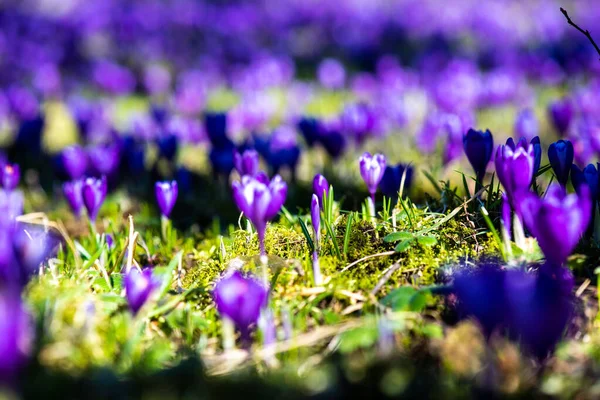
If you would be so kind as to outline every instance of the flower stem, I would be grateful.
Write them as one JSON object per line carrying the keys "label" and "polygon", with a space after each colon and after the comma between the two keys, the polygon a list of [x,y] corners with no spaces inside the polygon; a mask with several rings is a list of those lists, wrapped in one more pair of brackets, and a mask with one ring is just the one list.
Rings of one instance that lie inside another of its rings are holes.
{"label": "flower stem", "polygon": [[323,281],[321,273],[319,260],[318,256],[318,252],[315,250],[313,253],[312,265],[313,271],[313,277],[314,285],[317,286],[321,286],[323,283]]}

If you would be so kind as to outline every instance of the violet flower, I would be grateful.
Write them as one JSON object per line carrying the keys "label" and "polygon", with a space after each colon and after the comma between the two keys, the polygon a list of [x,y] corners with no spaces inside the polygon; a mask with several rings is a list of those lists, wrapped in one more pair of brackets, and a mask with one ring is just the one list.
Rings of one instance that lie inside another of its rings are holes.
{"label": "violet flower", "polygon": [[217,310],[221,316],[230,319],[235,325],[241,333],[244,340],[248,340],[251,332],[251,327],[256,324],[260,315],[262,309],[266,306],[268,297],[268,288],[264,287],[261,283],[252,277],[243,275],[238,270],[221,278],[216,284],[213,291],[213,295]]}
{"label": "violet flower", "polygon": [[384,195],[392,199],[396,199],[398,196],[403,175],[405,174],[404,189],[405,192],[409,190],[412,183],[413,168],[409,165],[399,163],[395,166],[386,166],[383,176],[379,184],[379,188]]}
{"label": "violet flower", "polygon": [[320,122],[316,118],[310,117],[303,117],[298,121],[297,126],[305,140],[308,146],[311,147],[319,141],[320,137]]}
{"label": "violet flower", "polygon": [[133,314],[137,314],[154,292],[160,286],[161,282],[154,276],[151,268],[146,268],[140,272],[137,268],[132,268],[125,276],[124,280],[125,292],[129,307]]}
{"label": "violet flower", "polygon": [[329,193],[329,184],[327,180],[324,176],[320,174],[316,174],[313,179],[313,194],[316,194],[320,202],[320,206],[323,207],[325,195],[326,197]]}
{"label": "violet flower", "polygon": [[259,155],[257,151],[252,149],[248,149],[250,150],[246,150],[241,154],[236,150],[233,155],[235,168],[240,175],[241,176],[247,175],[252,176],[256,176],[259,171]]}
{"label": "violet flower", "polygon": [[343,110],[340,118],[343,129],[353,137],[357,143],[361,144],[372,131],[375,125],[375,117],[372,111],[367,104],[363,103],[349,104]]}
{"label": "violet flower", "polygon": [[318,67],[317,74],[318,79],[322,86],[328,89],[340,89],[344,86],[346,77],[346,73],[343,65],[339,61],[334,59],[329,58],[324,60],[320,63]]}
{"label": "violet flower", "polygon": [[1,176],[0,176],[2,183],[2,187],[6,190],[10,191],[15,189],[18,185],[20,180],[20,167],[16,164],[7,164],[2,167],[1,172]]}
{"label": "violet flower", "polygon": [[164,181],[160,182],[155,182],[155,194],[158,205],[162,216],[169,218],[173,208],[176,202],[178,194],[178,185],[176,181]]}
{"label": "violet flower", "polygon": [[556,176],[558,182],[563,186],[564,186],[568,183],[569,175],[574,158],[574,149],[572,143],[567,140],[560,140],[551,144],[548,150],[548,156],[550,164]]}
{"label": "violet flower", "polygon": [[555,183],[548,187],[545,198],[540,198],[534,193],[526,192],[519,195],[519,201],[517,205],[526,227],[536,239],[549,264],[558,267],[562,266],[576,246],[590,221],[592,208],[590,190],[585,184],[580,187],[580,194],[568,194],[563,186]]}
{"label": "violet flower", "polygon": [[470,128],[463,139],[463,147],[469,161],[475,172],[478,184],[481,185],[484,176],[493,151],[493,138],[492,134],[489,130],[483,131],[478,131]]}
{"label": "violet flower", "polygon": [[320,216],[319,199],[317,195],[313,193],[311,203],[311,223],[313,228],[314,238],[313,265],[313,274],[314,284],[318,286],[322,284],[322,277],[319,263],[318,254],[320,246]]}
{"label": "violet flower", "polygon": [[550,104],[548,109],[551,120],[555,128],[560,135],[563,136],[566,134],[569,127],[573,118],[574,111],[572,101],[568,98],[564,98],[554,102]]}
{"label": "violet flower", "polygon": [[274,174],[278,173],[281,167],[288,166],[294,175],[295,173],[295,168],[299,160],[300,154],[300,149],[297,143],[296,132],[291,128],[286,126],[282,126],[274,131],[269,141],[266,158]]}
{"label": "violet flower", "polygon": [[370,153],[366,152],[359,158],[360,173],[367,187],[374,205],[375,203],[375,195],[378,186],[383,177],[386,166],[386,159],[384,155],[380,154],[375,154],[373,157]]}
{"label": "violet flower", "polygon": [[84,207],[82,191],[83,189],[83,180],[79,179],[69,182],[65,182],[62,186],[63,194],[69,205],[73,213],[76,217],[80,217],[82,209]]}
{"label": "violet flower", "polygon": [[22,302],[20,294],[17,290],[11,289],[4,289],[0,294],[0,336],[3,340],[0,340],[0,387],[7,385],[12,387],[17,379],[19,371],[24,365],[31,350],[34,332],[33,320],[26,310]]}
{"label": "violet flower", "polygon": [[246,176],[242,177],[241,182],[235,181],[232,185],[234,201],[240,210],[252,223],[257,231],[261,255],[265,255],[264,241],[267,222],[275,217],[283,205],[285,201],[287,193],[287,185],[278,174],[269,182],[265,174],[260,174],[255,177]]}
{"label": "violet flower", "polygon": [[515,147],[513,139],[508,140],[506,145],[500,145],[497,149],[495,159],[496,173],[506,192],[512,205],[514,205],[515,199],[515,194],[528,188],[532,182],[534,171],[534,149],[532,145],[526,142],[525,138],[522,138]]}
{"label": "violet flower", "polygon": [[452,287],[458,301],[459,315],[463,318],[473,317],[477,320],[488,338],[495,332],[504,332],[521,343],[528,352],[540,359],[546,358],[553,350],[562,337],[566,327],[573,314],[573,302],[571,293],[572,279],[568,270],[560,269],[557,274],[548,274],[544,273],[530,274],[517,270],[503,270],[493,265],[486,265],[474,271],[466,271],[459,274],[454,281]]}
{"label": "violet flower", "polygon": [[120,163],[121,157],[121,150],[119,145],[115,143],[109,144],[102,144],[94,146],[88,149],[89,164],[93,169],[94,173],[100,176],[104,175],[110,177],[116,173]]}
{"label": "violet flower", "polygon": [[102,176],[100,179],[91,177],[86,178],[83,182],[82,193],[83,202],[88,214],[89,219],[93,223],[96,219],[99,211],[104,201],[107,194],[107,184],[106,177]]}
{"label": "violet flower", "polygon": [[534,113],[531,109],[526,108],[520,111],[517,116],[514,127],[514,132],[517,137],[524,137],[530,140],[539,135],[539,124],[536,117]]}
{"label": "violet flower", "polygon": [[600,187],[600,174],[597,168],[592,164],[587,165],[583,170],[580,170],[574,163],[571,168],[571,180],[577,194],[582,195],[582,190],[585,191],[584,187],[589,188],[590,195],[592,203],[592,209],[591,214],[592,224],[590,224],[590,229],[593,228],[593,222],[595,218],[597,205],[599,199]]}
{"label": "violet flower", "polygon": [[80,180],[85,174],[88,167],[88,159],[85,150],[78,145],[72,145],[63,149],[60,156],[60,161],[62,168],[70,180]]}

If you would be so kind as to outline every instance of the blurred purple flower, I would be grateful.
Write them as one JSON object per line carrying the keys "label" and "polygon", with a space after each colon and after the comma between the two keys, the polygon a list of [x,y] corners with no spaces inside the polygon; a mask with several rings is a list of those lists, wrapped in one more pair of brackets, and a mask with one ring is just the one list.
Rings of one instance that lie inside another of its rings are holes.
{"label": "blurred purple flower", "polygon": [[537,241],[549,264],[558,267],[562,266],[576,246],[589,223],[591,217],[592,203],[590,195],[590,189],[585,185],[580,186],[580,194],[568,194],[563,186],[554,183],[547,189],[546,196],[542,199],[532,192],[526,192],[519,194],[518,208],[526,226]]}
{"label": "blurred purple flower", "polygon": [[259,155],[257,151],[252,149],[248,149],[250,150],[246,150],[241,154],[236,150],[234,153],[234,161],[235,167],[238,172],[241,176],[247,175],[251,176],[255,176],[259,171]]}
{"label": "blurred purple flower", "polygon": [[563,136],[566,134],[569,127],[573,118],[574,111],[572,102],[570,98],[562,98],[564,99],[557,100],[550,104],[548,109],[551,120],[555,128],[560,135]]}
{"label": "blurred purple flower", "polygon": [[116,173],[120,163],[121,150],[119,145],[115,142],[110,144],[100,144],[89,148],[87,152],[89,160],[89,165],[93,168],[93,172],[99,176],[104,176],[111,177]]}
{"label": "blurred purple flower", "polygon": [[296,133],[295,130],[287,126],[281,126],[274,131],[269,141],[269,146],[266,158],[274,174],[279,172],[280,168],[286,166],[290,168],[293,174],[295,172],[295,168],[299,160],[300,154],[300,149],[297,143]]}
{"label": "blurred purple flower", "polygon": [[86,178],[83,182],[82,193],[83,202],[91,222],[95,222],[99,211],[104,201],[107,194],[107,184],[106,177],[102,176],[100,179],[91,177]]}
{"label": "blurred purple flower", "polygon": [[146,89],[149,94],[155,96],[165,94],[169,90],[171,83],[171,74],[167,67],[163,65],[159,64],[151,64],[145,68],[144,73],[144,85]]}
{"label": "blurred purple flower", "polygon": [[360,157],[359,161],[360,173],[367,187],[373,201],[375,205],[375,195],[378,186],[384,175],[386,167],[386,157],[382,154],[376,154],[373,156],[367,152]]}
{"label": "blurred purple flower", "polygon": [[369,106],[364,103],[354,103],[346,106],[342,112],[340,119],[342,125],[342,129],[353,137],[358,144],[362,143],[370,133],[371,134],[375,125],[375,116]]}
{"label": "blurred purple flower", "polygon": [[213,291],[214,300],[219,314],[223,317],[229,318],[235,325],[241,333],[244,340],[248,340],[251,330],[252,325],[256,324],[260,315],[262,309],[266,306],[268,299],[268,289],[252,277],[247,277],[237,270],[220,279],[216,284]]}
{"label": "blurred purple flower", "polygon": [[334,59],[329,58],[324,60],[318,65],[317,76],[319,81],[324,88],[333,90],[337,89],[341,89],[345,84],[346,76],[346,72],[343,65],[339,61]]}
{"label": "blurred purple flower", "polygon": [[534,113],[531,109],[526,108],[521,110],[517,115],[514,127],[514,132],[517,137],[525,137],[527,140],[531,140],[539,134],[539,124],[537,119]]}
{"label": "blurred purple flower", "polygon": [[178,196],[178,185],[176,181],[165,181],[161,182],[155,182],[155,194],[156,198],[161,214],[166,217],[169,218]]}
{"label": "blurred purple flower", "polygon": [[567,140],[560,140],[549,145],[548,153],[548,157],[553,170],[559,183],[564,186],[568,183],[569,175],[574,158],[574,151],[572,143]]}
{"label": "blurred purple flower", "polygon": [[13,386],[16,382],[19,371],[25,364],[27,358],[32,348],[34,331],[33,320],[23,305],[19,291],[11,288],[8,289],[4,288],[0,293],[0,336],[3,340],[0,340],[0,386]]}
{"label": "blurred purple flower", "polygon": [[83,187],[83,180],[78,179],[72,181],[63,183],[62,187],[65,198],[69,204],[73,213],[77,217],[79,217],[84,206],[83,199],[82,191]]}
{"label": "blurred purple flower", "polygon": [[125,67],[109,61],[101,61],[95,65],[92,72],[95,83],[102,89],[114,95],[123,95],[132,92],[136,84],[135,75]]}
{"label": "blurred purple flower", "polygon": [[66,147],[62,150],[60,158],[61,158],[61,165],[70,180],[77,180],[82,178],[86,173],[88,166],[88,159],[85,150],[78,145],[74,145]]}
{"label": "blurred purple flower", "polygon": [[137,314],[139,310],[143,307],[155,290],[159,288],[162,282],[155,277],[151,268],[146,268],[141,271],[133,267],[125,276],[124,281],[125,293],[129,307],[133,314]]}
{"label": "blurred purple flower", "polygon": [[240,210],[253,224],[258,234],[261,255],[265,255],[264,240],[267,222],[274,218],[280,210],[286,200],[287,192],[287,185],[278,174],[269,182],[265,174],[260,174],[255,177],[243,176],[241,182],[235,181],[232,185],[234,201]]}
{"label": "blurred purple flower", "polygon": [[8,163],[1,167],[0,174],[2,175],[0,176],[2,183],[2,187],[6,190],[10,191],[15,189],[18,185],[20,180],[21,175],[19,165],[15,164],[8,164]]}
{"label": "blurred purple flower", "polygon": [[540,271],[538,274],[530,274],[517,270],[503,270],[494,265],[485,265],[474,271],[464,271],[455,278],[452,287],[458,301],[458,310],[461,318],[473,317],[478,321],[488,338],[495,332],[504,332],[521,343],[528,352],[540,359],[546,358],[553,350],[564,334],[565,329],[573,314],[573,304],[571,292],[572,280],[568,271],[561,269],[558,274],[551,275]]}

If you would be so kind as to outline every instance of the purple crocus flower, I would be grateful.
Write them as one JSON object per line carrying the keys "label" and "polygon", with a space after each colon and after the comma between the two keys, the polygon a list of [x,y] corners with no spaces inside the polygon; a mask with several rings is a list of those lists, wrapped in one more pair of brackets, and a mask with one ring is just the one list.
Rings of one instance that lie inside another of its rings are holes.
{"label": "purple crocus flower", "polygon": [[552,168],[556,176],[557,180],[561,185],[565,186],[569,178],[569,175],[574,158],[574,149],[572,143],[567,140],[560,140],[551,144],[548,150],[548,157]]}
{"label": "purple crocus flower", "polygon": [[310,117],[303,117],[298,121],[297,126],[305,140],[308,146],[311,147],[319,141],[320,137],[320,122],[316,118]]}
{"label": "purple crocus flower", "polygon": [[20,167],[16,164],[7,164],[2,167],[1,171],[1,175],[2,187],[6,190],[14,190],[18,186],[20,179]]}
{"label": "purple crocus flower", "polygon": [[590,191],[591,198],[594,204],[597,202],[598,198],[600,182],[600,175],[598,170],[594,164],[589,164],[582,170],[578,168],[574,163],[571,167],[571,179],[573,186],[578,194],[581,194],[581,188],[587,185]]}
{"label": "purple crocus flower", "polygon": [[522,138],[515,147],[512,138],[507,141],[506,145],[500,145],[497,149],[495,159],[496,173],[506,192],[512,204],[514,204],[515,198],[515,194],[523,190],[527,190],[533,179],[534,167],[535,159],[533,146]]}
{"label": "purple crocus flower", "polygon": [[383,176],[379,184],[379,188],[384,195],[395,200],[398,196],[403,175],[405,174],[404,190],[406,191],[411,187],[413,172],[413,168],[408,165],[399,163],[395,166],[386,166]]}
{"label": "purple crocus flower", "polygon": [[15,383],[19,371],[24,365],[31,349],[34,331],[31,317],[26,310],[22,303],[20,294],[16,289],[8,288],[0,292],[0,336],[3,340],[0,340],[0,386],[11,386]]}
{"label": "purple crocus flower", "polygon": [[287,193],[287,185],[278,174],[269,182],[265,174],[259,174],[255,177],[243,176],[240,182],[236,181],[232,183],[233,195],[236,204],[240,210],[253,223],[258,235],[261,255],[266,254],[264,247],[264,240],[267,222],[275,217],[283,205],[285,201]]}
{"label": "purple crocus flower", "polygon": [[100,179],[92,177],[87,178],[83,181],[82,194],[83,202],[88,214],[90,221],[94,222],[107,194],[107,184],[106,177],[102,176]]}
{"label": "purple crocus flower", "polygon": [[112,176],[117,171],[120,161],[121,150],[119,145],[115,143],[111,144],[103,144],[94,146],[88,149],[88,155],[90,164],[93,168],[94,172],[98,175]]}
{"label": "purple crocus flower", "polygon": [[62,185],[63,193],[73,212],[75,216],[79,217],[84,206],[83,199],[82,191],[83,187],[83,180],[80,179],[67,182]]}
{"label": "purple crocus flower", "polygon": [[509,201],[505,193],[502,194],[501,218],[502,224],[506,232],[507,239],[511,239],[511,226],[512,228],[511,219],[511,206]]}
{"label": "purple crocus flower", "polygon": [[574,112],[573,107],[572,101],[568,98],[564,98],[554,102],[550,104],[548,109],[550,116],[550,118],[555,128],[561,136],[565,135],[572,121]]}
{"label": "purple crocus flower", "polygon": [[487,165],[490,161],[493,149],[493,138],[492,134],[489,130],[483,131],[478,131],[470,128],[463,139],[463,147],[468,159],[476,174],[477,181],[481,184],[486,171]]}
{"label": "purple crocus flower", "polygon": [[516,136],[520,137],[524,137],[530,140],[539,135],[539,124],[534,113],[531,109],[526,108],[520,111],[517,116],[515,122],[514,129]]}
{"label": "purple crocus flower", "polygon": [[373,112],[367,104],[363,103],[358,103],[354,104],[351,104],[345,107],[340,118],[342,126],[345,132],[349,133],[359,144],[363,142],[369,134],[373,131],[375,124],[375,118]]}
{"label": "purple crocus flower", "polygon": [[533,147],[534,151],[534,169],[533,171],[534,179],[538,172],[540,167],[541,163],[542,150],[540,140],[538,136],[536,136],[531,139],[530,143]]}
{"label": "purple crocus flower", "polygon": [[373,157],[370,153],[366,152],[359,159],[360,172],[363,179],[366,184],[374,205],[375,203],[375,195],[378,186],[383,177],[386,166],[386,159],[384,155],[380,154],[375,154]]}
{"label": "purple crocus flower", "polygon": [[161,213],[164,217],[169,218],[178,196],[178,185],[176,181],[164,181],[160,182],[155,182],[155,194],[158,205]]}
{"label": "purple crocus flower", "polygon": [[313,228],[314,238],[313,265],[313,277],[315,285],[320,285],[322,282],[322,277],[319,262],[318,255],[320,244],[319,246],[321,236],[320,231],[320,214],[319,199],[317,195],[313,193],[311,203],[311,223]]}
{"label": "purple crocus flower", "polygon": [[134,315],[136,314],[148,300],[153,293],[160,285],[160,281],[154,276],[151,268],[146,268],[140,272],[137,268],[132,268],[126,275],[124,279],[125,293],[130,309]]}
{"label": "purple crocus flower", "polygon": [[478,321],[488,338],[495,332],[504,332],[521,343],[528,352],[540,359],[546,358],[553,350],[562,337],[565,329],[573,313],[573,304],[571,292],[572,278],[568,270],[561,269],[555,274],[548,274],[541,272],[537,274],[531,274],[518,270],[504,270],[494,265],[485,265],[474,271],[466,271],[459,273],[452,285],[453,291],[457,298],[459,315],[463,318],[473,317]]}
{"label": "purple crocus flower", "polygon": [[266,306],[268,297],[268,288],[264,287],[261,283],[252,277],[243,275],[238,270],[222,278],[216,283],[213,293],[214,300],[218,311],[221,316],[228,318],[232,321],[241,333],[244,340],[248,340],[251,330],[252,325],[256,324],[260,315],[261,310]]}
{"label": "purple crocus flower", "polygon": [[329,194],[329,184],[327,180],[324,176],[320,174],[316,174],[313,179],[313,193],[316,194],[319,200],[322,208],[324,201],[324,197]]}
{"label": "purple crocus flower", "polygon": [[80,145],[71,145],[62,150],[60,158],[61,165],[69,179],[74,180],[80,180],[85,174],[88,167],[88,159],[85,151]]}
{"label": "purple crocus flower", "polygon": [[337,60],[328,58],[324,60],[319,64],[317,74],[318,79],[322,86],[328,89],[340,89],[344,86],[346,77],[346,73],[343,65]]}
{"label": "purple crocus flower", "polygon": [[266,156],[268,162],[273,172],[277,174],[281,167],[288,166],[291,170],[293,174],[295,172],[295,168],[299,160],[300,154],[300,149],[297,143],[296,133],[295,130],[287,126],[281,126],[273,132],[268,144],[268,148]]}
{"label": "purple crocus flower", "polygon": [[241,176],[247,175],[254,176],[258,174],[259,170],[259,155],[257,151],[252,149],[248,149],[250,150],[246,150],[241,154],[236,150],[234,153],[234,164],[236,169]]}
{"label": "purple crocus flower", "polygon": [[526,192],[519,195],[519,201],[517,205],[526,227],[536,239],[549,264],[558,267],[562,266],[577,244],[581,236],[586,229],[590,221],[592,208],[590,190],[586,185],[581,185],[579,194],[568,194],[563,186],[553,183],[547,190],[545,198],[541,199],[534,193]]}

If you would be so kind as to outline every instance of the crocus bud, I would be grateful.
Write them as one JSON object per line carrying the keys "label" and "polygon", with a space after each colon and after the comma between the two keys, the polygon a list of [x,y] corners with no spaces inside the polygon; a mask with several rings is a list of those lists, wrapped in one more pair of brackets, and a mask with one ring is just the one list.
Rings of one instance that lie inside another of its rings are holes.
{"label": "crocus bud", "polygon": [[71,145],[62,150],[60,157],[60,161],[67,176],[72,180],[77,180],[83,177],[88,167],[88,160],[87,155],[84,149],[77,145]]}
{"label": "crocus bud", "polygon": [[311,147],[320,140],[320,122],[316,118],[310,117],[303,117],[298,121],[297,126],[305,140],[308,146]]}
{"label": "crocus bud", "polygon": [[534,193],[526,192],[519,196],[519,201],[517,205],[526,227],[536,239],[549,264],[559,267],[563,265],[577,244],[581,236],[585,231],[591,218],[592,203],[589,188],[585,185],[581,185],[579,194],[568,194],[563,186],[555,183],[550,185],[544,198],[540,198]]}
{"label": "crocus bud", "polygon": [[11,190],[15,189],[18,185],[20,180],[20,167],[16,164],[5,164],[2,168],[1,173],[2,187],[6,190]]}
{"label": "crocus bud", "polygon": [[316,194],[313,193],[311,203],[311,218],[313,229],[314,235],[315,249],[317,248],[320,241],[320,215],[319,200]]}
{"label": "crocus bud", "polygon": [[259,155],[256,150],[250,149],[251,150],[246,150],[241,154],[236,150],[234,153],[234,162],[235,168],[241,176],[247,175],[254,176],[259,172]]}
{"label": "crocus bud", "polygon": [[234,201],[238,207],[252,223],[257,231],[260,247],[261,255],[265,254],[264,243],[264,238],[267,222],[275,217],[283,205],[285,201],[287,193],[287,185],[278,174],[269,182],[264,174],[260,174],[255,177],[243,176],[241,182],[235,181],[232,185]]}
{"label": "crocus bud", "polygon": [[531,109],[524,109],[519,112],[516,118],[514,129],[515,135],[518,137],[524,137],[530,140],[539,135],[539,125],[535,115]]}
{"label": "crocus bud", "polygon": [[98,213],[105,199],[107,192],[107,184],[106,179],[103,175],[100,179],[89,177],[84,180],[82,190],[82,194],[83,202],[88,214],[90,221],[95,221]]}
{"label": "crocus bud", "polygon": [[486,172],[487,165],[490,161],[493,149],[493,136],[489,130],[483,131],[478,131],[470,128],[463,139],[463,147],[469,161],[475,172],[477,180],[480,184]]}
{"label": "crocus bud", "polygon": [[0,333],[1,340],[0,341],[0,387],[13,385],[17,378],[19,370],[24,366],[27,357],[31,349],[34,331],[31,317],[27,312],[22,303],[20,293],[12,289],[5,289],[0,294]]}
{"label": "crocus bud", "polygon": [[178,196],[178,185],[176,181],[165,181],[161,182],[155,182],[155,194],[156,198],[161,214],[166,217],[169,218]]}
{"label": "crocus bud", "polygon": [[387,166],[378,187],[384,195],[390,198],[397,198],[398,196],[403,175],[405,174],[404,189],[405,191],[410,188],[412,181],[413,169],[411,166],[403,164],[398,164],[395,166]]}
{"label": "crocus bud", "polygon": [[550,164],[556,176],[557,180],[561,185],[565,186],[569,178],[569,175],[574,158],[574,151],[572,143],[567,140],[560,140],[550,145],[548,152],[548,156]]}
{"label": "crocus bud", "polygon": [[514,202],[514,195],[519,192],[528,188],[532,182],[534,170],[534,150],[533,146],[527,143],[524,138],[519,141],[518,145],[515,146],[513,141],[509,139],[506,145],[500,145],[497,150],[495,160],[496,171],[498,178],[502,184],[511,202]]}
{"label": "crocus bud", "polygon": [[313,179],[313,192],[318,198],[322,208],[323,206],[324,197],[329,194],[329,184],[327,180],[324,176],[320,174],[316,174]]}
{"label": "crocus bud", "polygon": [[299,160],[300,154],[300,149],[297,143],[296,133],[294,129],[283,125],[274,131],[269,141],[268,146],[267,160],[273,172],[277,173],[281,167],[289,167],[293,173]]}
{"label": "crocus bud", "polygon": [[374,199],[377,188],[383,176],[386,166],[386,159],[384,155],[380,154],[376,154],[372,157],[370,153],[366,152],[360,157],[359,162],[361,176],[366,184],[373,200],[373,204],[375,203]]}
{"label": "crocus bud", "polygon": [[580,170],[574,163],[571,167],[571,179],[573,186],[578,194],[581,194],[582,186],[587,186],[589,189],[591,198],[594,205],[598,200],[600,181],[600,175],[598,170],[594,164],[590,164],[586,166],[583,170]]}
{"label": "crocus bud", "polygon": [[565,135],[571,123],[573,116],[573,106],[571,100],[568,98],[563,98],[565,99],[558,100],[550,104],[548,109],[550,116],[550,118],[555,128],[561,136]]}
{"label": "crocus bud", "polygon": [[114,144],[98,145],[88,149],[88,158],[93,169],[96,174],[101,175],[111,176],[117,171],[120,162],[121,150],[119,145],[112,143]]}
{"label": "crocus bud", "polygon": [[537,174],[539,170],[541,163],[542,150],[541,147],[540,140],[538,136],[533,137],[530,142],[531,143],[529,144],[533,146],[534,152],[534,173],[533,171],[534,179]]}
{"label": "crocus bud", "polygon": [[251,331],[251,326],[257,322],[260,315],[261,310],[267,303],[268,289],[258,281],[252,277],[243,275],[238,270],[220,279],[215,286],[213,293],[214,300],[218,311],[221,316],[229,319],[234,323],[241,333],[243,338],[247,340]]}
{"label": "crocus bud", "polygon": [[62,186],[64,196],[68,203],[75,216],[79,217],[84,206],[82,193],[83,185],[83,180],[75,180],[73,181],[64,183]]}
{"label": "crocus bud", "polygon": [[140,272],[137,268],[132,268],[126,275],[124,279],[125,293],[131,311],[135,315],[139,311],[148,300],[155,290],[160,286],[160,282],[153,274],[151,268],[146,268]]}
{"label": "crocus bud", "polygon": [[229,148],[233,147],[233,143],[231,141],[227,136],[227,115],[224,113],[206,113],[204,119],[205,125],[205,129],[208,135],[210,141],[212,145],[216,148]]}

